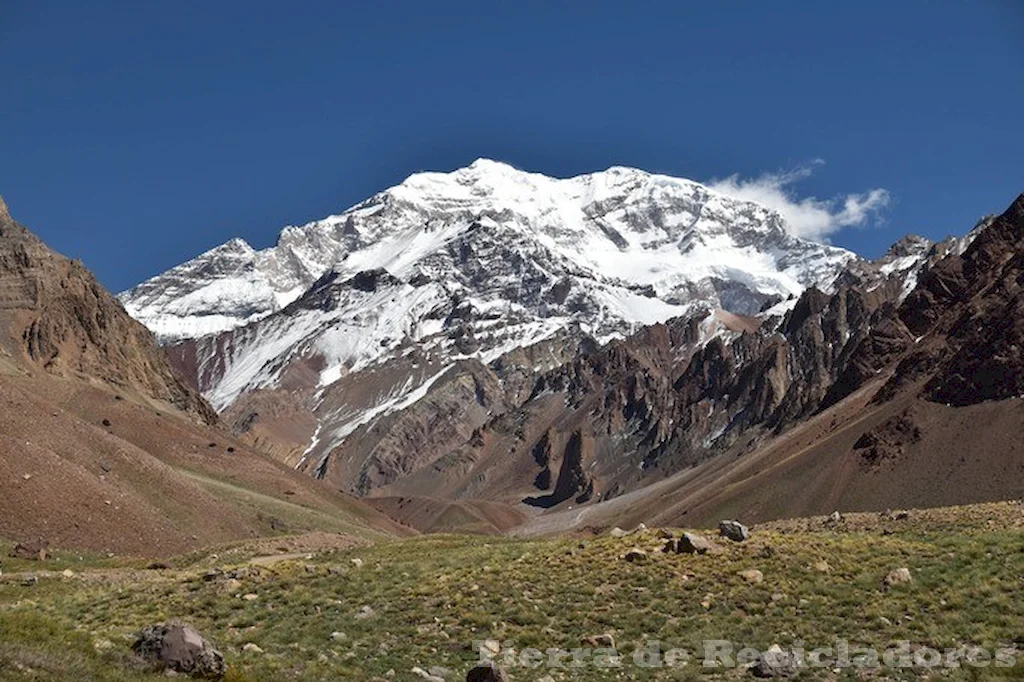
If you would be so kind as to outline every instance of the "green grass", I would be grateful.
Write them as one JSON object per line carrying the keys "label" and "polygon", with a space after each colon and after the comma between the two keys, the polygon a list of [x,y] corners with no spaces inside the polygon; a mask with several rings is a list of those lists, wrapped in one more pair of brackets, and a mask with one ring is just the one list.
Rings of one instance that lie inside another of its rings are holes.
{"label": "green grass", "polygon": [[352,518],[341,516],[336,510],[332,512],[308,507],[254,491],[232,482],[216,478],[206,474],[178,467],[177,471],[191,478],[222,498],[231,500],[241,507],[279,518],[289,529],[318,530],[341,533],[364,539],[376,539],[384,536],[381,533],[374,531],[364,524],[356,513],[357,508],[354,504]]}
{"label": "green grass", "polygon": [[[450,668],[460,680],[476,658],[471,642],[490,638],[539,649],[579,647],[582,637],[613,631],[619,651],[628,655],[649,639],[700,653],[704,639],[724,639],[759,649],[802,642],[809,648],[831,644],[836,636],[880,650],[902,640],[929,647],[1024,645],[1024,532],[1011,528],[907,525],[887,537],[875,531],[758,532],[745,544],[721,544],[722,553],[700,557],[653,552],[659,541],[653,532],[623,538],[529,540],[439,536],[394,541],[258,568],[232,593],[226,579],[207,580],[196,570],[138,580],[138,572],[96,569],[70,580],[51,575],[30,588],[9,576],[0,586],[0,679],[148,679],[129,664],[130,634],[150,623],[179,618],[196,626],[224,651],[234,680],[417,679],[408,672],[413,666]],[[512,670],[514,680],[534,680],[549,673],[556,679],[750,679],[749,672],[703,669],[698,663],[677,669]],[[1013,670],[961,668],[936,679],[1018,679],[1024,676],[1024,662]],[[885,590],[880,582],[890,569],[910,567],[914,582]],[[12,667],[11,651],[22,648],[44,664],[33,664],[34,677]],[[851,670],[836,674],[827,669],[804,672],[800,679],[858,679]],[[620,556],[634,545],[650,551],[646,564],[626,563]],[[736,574],[751,567],[763,571],[764,582],[750,585]],[[889,670],[891,679],[917,679],[915,671]],[[251,641],[266,653],[244,655],[240,649]],[[375,610],[371,618],[356,617],[364,604]],[[823,559],[832,567],[828,574],[812,568]],[[98,652],[95,641],[114,644]],[[343,640],[331,640],[335,631],[346,633]]]}

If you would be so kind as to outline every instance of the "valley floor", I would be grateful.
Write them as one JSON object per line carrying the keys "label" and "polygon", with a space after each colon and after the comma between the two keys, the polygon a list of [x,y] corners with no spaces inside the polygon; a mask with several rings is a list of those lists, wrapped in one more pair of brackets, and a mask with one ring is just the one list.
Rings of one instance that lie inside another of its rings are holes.
{"label": "valley floor", "polygon": [[[704,667],[705,646],[757,649],[835,647],[838,639],[882,653],[909,642],[909,661],[934,662],[930,652],[974,645],[1001,657],[980,668],[973,665],[899,668],[807,667],[798,679],[1022,679],[1024,668],[1024,505],[1010,502],[965,507],[910,511],[909,515],[850,514],[837,524],[823,517],[766,523],[753,527],[751,539],[738,544],[712,534],[717,550],[705,555],[663,553],[661,531],[643,530],[619,538],[607,533],[528,539],[433,535],[358,546],[332,546],[329,534],[255,541],[196,552],[150,570],[143,561],[62,552],[42,563],[3,558],[0,582],[0,680],[157,680],[165,676],[147,671],[130,654],[133,633],[148,625],[177,618],[193,625],[225,652],[229,680],[424,680],[414,667],[449,680],[462,680],[478,657],[474,641],[497,639],[512,680],[623,680],[755,679],[748,667]],[[550,667],[550,651],[594,648],[585,638],[609,634],[597,647],[613,643],[621,664],[596,650]],[[661,651],[661,666],[637,665],[635,651]],[[885,577],[900,568],[909,568],[910,582],[885,586]],[[689,652],[689,661],[669,666],[664,654],[671,648]],[[532,649],[544,652],[539,667],[526,667]],[[633,562],[624,557],[635,547],[647,553]]]}

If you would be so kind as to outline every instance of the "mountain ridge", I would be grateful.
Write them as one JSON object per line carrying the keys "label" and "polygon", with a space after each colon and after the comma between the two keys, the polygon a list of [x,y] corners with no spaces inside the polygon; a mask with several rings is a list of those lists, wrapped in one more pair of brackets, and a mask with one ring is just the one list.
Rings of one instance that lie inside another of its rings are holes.
{"label": "mountain ridge", "polygon": [[[155,329],[200,332],[229,320],[232,329],[182,340],[168,349],[173,359],[221,413],[290,462],[317,460],[351,433],[460,378],[447,372],[461,361],[474,359],[482,364],[471,372],[476,383],[504,382],[483,367],[512,351],[540,344],[568,343],[568,351],[556,351],[564,362],[578,344],[624,337],[644,326],[714,308],[753,315],[765,309],[780,315],[808,285],[825,289],[858,258],[851,252],[791,236],[779,214],[753,203],[735,200],[694,182],[620,167],[563,180],[525,172],[485,159],[450,173],[419,173],[334,217],[282,231],[277,246],[260,252],[235,239],[122,295],[126,308]],[[464,429],[475,429],[502,400],[480,413],[468,409]],[[724,333],[712,319],[706,334]]]}
{"label": "mountain ridge", "polygon": [[[303,225],[283,228],[275,245],[258,251],[236,238],[121,294],[128,310],[168,342],[218,332],[253,321],[284,307],[336,264],[348,274],[375,267],[401,271],[410,258],[382,259],[381,254],[367,253],[367,247],[421,249],[438,246],[438,240],[422,234],[399,243],[387,240],[388,232],[417,226],[441,239],[453,238],[452,223],[470,224],[481,218],[491,218],[505,226],[522,225],[550,247],[591,246],[590,251],[605,258],[569,257],[573,265],[591,270],[611,269],[610,279],[665,289],[658,294],[665,298],[674,284],[652,271],[632,272],[613,250],[629,247],[628,236],[646,257],[663,260],[654,267],[681,269],[662,247],[691,221],[690,242],[678,246],[694,253],[688,269],[701,269],[701,256],[714,255],[713,237],[721,235],[721,223],[700,213],[722,211],[721,202],[735,214],[726,216],[742,249],[759,236],[783,247],[777,269],[764,263],[742,263],[735,273],[746,272],[748,277],[767,276],[774,281],[749,283],[777,293],[797,293],[812,278],[818,284],[825,276],[794,272],[783,278],[772,269],[790,270],[786,249],[793,251],[795,238],[784,233],[782,217],[753,203],[734,200],[695,182],[623,167],[562,179],[519,171],[503,163],[482,159],[450,173],[420,172],[339,214]],[[852,260],[850,252],[801,240],[802,250],[821,249],[818,259]],[[652,213],[648,216],[610,216],[616,209]],[[239,309],[229,311],[225,293],[238,297]],[[631,235],[627,225],[632,221],[647,235]],[[653,228],[665,228],[660,236]]]}

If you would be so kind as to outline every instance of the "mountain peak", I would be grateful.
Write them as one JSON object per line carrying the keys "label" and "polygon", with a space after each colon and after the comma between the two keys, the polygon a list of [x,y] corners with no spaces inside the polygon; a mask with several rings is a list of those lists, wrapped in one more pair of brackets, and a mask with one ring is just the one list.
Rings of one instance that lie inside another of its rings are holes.
{"label": "mountain peak", "polygon": [[501,161],[484,157],[480,157],[475,160],[468,166],[462,170],[472,170],[486,172],[492,172],[496,171],[501,172],[513,171],[518,172],[523,172],[508,163]]}
{"label": "mountain peak", "polygon": [[205,255],[239,255],[250,256],[256,253],[255,249],[247,242],[241,238],[235,237],[224,243],[207,251]]}
{"label": "mountain peak", "polygon": [[[236,238],[121,295],[128,310],[168,342],[229,330],[273,313],[299,298],[321,275],[334,269],[348,278],[362,271],[384,270],[402,282],[431,281],[446,289],[444,295],[467,295],[496,310],[522,305],[547,326],[573,319],[591,324],[595,334],[603,336],[684,313],[696,300],[740,314],[755,314],[766,300],[800,293],[808,285],[826,286],[855,255],[845,250],[801,240],[786,234],[779,214],[761,205],[731,198],[689,180],[654,174],[624,166],[562,179],[521,170],[498,160],[482,158],[451,172],[421,172],[341,213],[304,225],[285,228],[276,246],[258,251]],[[554,286],[561,280],[576,282],[570,290]]]}
{"label": "mountain peak", "polygon": [[0,221],[8,222],[13,220],[9,212],[8,207],[1,194],[0,197]]}

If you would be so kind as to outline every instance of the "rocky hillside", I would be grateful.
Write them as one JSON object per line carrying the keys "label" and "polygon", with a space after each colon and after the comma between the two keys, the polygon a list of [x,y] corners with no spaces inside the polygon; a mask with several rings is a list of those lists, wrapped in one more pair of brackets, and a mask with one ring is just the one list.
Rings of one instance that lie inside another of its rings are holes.
{"label": "rocky hillside", "polygon": [[[738,316],[720,312],[675,319],[578,355],[538,377],[526,401],[496,414],[461,444],[438,454],[429,435],[410,441],[404,411],[379,424],[387,435],[376,440],[367,458],[359,432],[334,449],[315,472],[341,485],[355,481],[358,491],[392,495],[521,500],[535,507],[564,509],[626,495],[629,501],[612,515],[568,513],[563,522],[614,522],[617,513],[676,521],[704,496],[730,489],[717,477],[745,483],[716,504],[740,504],[762,516],[818,512],[842,500],[851,508],[953,503],[1020,495],[1018,469],[1024,461],[1012,442],[1021,414],[1018,287],[1024,221],[1019,199],[1004,214],[984,222],[966,237],[924,246],[918,239],[904,241],[879,262],[846,271],[831,294],[809,288],[784,315]],[[806,464],[809,480],[777,467],[799,452],[831,453]],[[902,282],[869,276],[912,260],[916,265]],[[963,485],[950,489],[939,482],[955,470]],[[679,488],[667,499],[656,482]],[[352,462],[371,464],[355,476]],[[433,462],[422,463],[424,452],[434,452]],[[695,471],[715,472],[711,480]]]}
{"label": "rocky hillside", "polygon": [[206,422],[215,422],[216,415],[206,402],[173,369],[151,333],[127,314],[119,302],[104,289],[81,263],[66,258],[51,250],[26,228],[13,220],[4,202],[0,198],[0,345],[10,361],[40,368],[49,373],[94,379],[168,403]]}
{"label": "rocky hillside", "polygon": [[[599,388],[583,391],[593,403],[612,406],[609,411],[589,407],[582,425],[602,434],[601,414],[624,415],[623,426],[613,433],[638,433],[638,450],[693,466],[658,484],[625,496],[621,505],[615,503],[586,514],[566,513],[541,525],[548,528],[640,519],[708,519],[723,513],[755,519],[820,512],[829,509],[867,509],[1015,498],[1024,494],[1024,454],[1015,437],[1024,426],[1024,407],[1020,349],[1022,261],[1024,250],[1024,194],[1001,215],[986,221],[966,238],[945,244],[945,255],[921,272],[918,284],[899,302],[842,286],[832,297],[809,291],[769,337],[759,331],[693,357],[674,381],[671,397],[631,406],[624,388],[637,380],[601,382]],[[607,463],[598,459],[591,482],[598,493],[620,483]],[[722,447],[701,448],[696,441],[711,430]],[[651,428],[651,413],[673,426],[663,433]],[[711,398],[705,414],[697,408],[701,396]],[[726,416],[715,424],[713,416],[725,410]]]}
{"label": "rocky hillside", "polygon": [[331,531],[347,545],[384,534],[410,534],[375,510],[257,452],[216,426],[216,413],[173,369],[151,333],[127,314],[82,265],[57,255],[11,217],[0,201],[0,540],[121,554],[164,555],[180,553],[208,544],[307,530]]}

